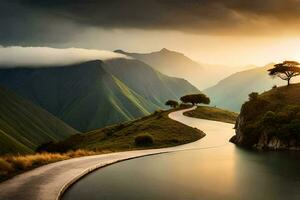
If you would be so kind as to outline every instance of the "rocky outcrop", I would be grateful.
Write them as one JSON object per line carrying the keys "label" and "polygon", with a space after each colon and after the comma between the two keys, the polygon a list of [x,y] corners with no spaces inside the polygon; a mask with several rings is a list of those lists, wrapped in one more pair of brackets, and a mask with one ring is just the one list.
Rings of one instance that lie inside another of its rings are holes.
{"label": "rocky outcrop", "polygon": [[257,138],[251,139],[245,134],[242,130],[245,125],[244,115],[240,114],[236,122],[235,128],[236,134],[230,140],[230,142],[234,143],[239,146],[260,150],[300,150],[300,142],[294,139],[290,139],[282,140],[275,136],[271,136],[265,132],[262,133],[257,136]]}

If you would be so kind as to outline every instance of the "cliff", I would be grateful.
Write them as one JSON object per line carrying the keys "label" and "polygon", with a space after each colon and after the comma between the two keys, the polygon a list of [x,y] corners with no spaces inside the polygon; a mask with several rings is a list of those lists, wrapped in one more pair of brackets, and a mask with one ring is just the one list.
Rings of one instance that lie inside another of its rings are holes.
{"label": "cliff", "polygon": [[260,95],[253,94],[249,97],[249,101],[244,103],[235,125],[236,133],[230,140],[232,142],[243,147],[256,149],[277,150],[300,150],[300,84],[295,84],[288,87],[273,88],[273,89]]}

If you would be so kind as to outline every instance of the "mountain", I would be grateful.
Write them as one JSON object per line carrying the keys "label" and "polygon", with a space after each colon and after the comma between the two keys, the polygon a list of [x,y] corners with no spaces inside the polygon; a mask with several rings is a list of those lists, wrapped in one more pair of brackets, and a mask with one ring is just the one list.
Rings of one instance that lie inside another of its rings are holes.
{"label": "mountain", "polygon": [[268,65],[247,70],[236,73],[222,80],[214,86],[203,91],[210,97],[211,101],[211,105],[215,105],[222,108],[228,109],[234,111],[239,112],[242,104],[248,99],[248,95],[252,92],[261,92],[266,91],[270,89],[275,85],[283,85],[287,83],[278,78],[274,79],[268,75],[267,70],[273,67],[274,64],[268,64]]}
{"label": "mountain", "polygon": [[236,123],[236,134],[230,141],[240,146],[257,149],[268,149],[277,150],[286,149],[293,150],[300,149],[300,84],[291,84],[293,85],[274,88],[271,90],[260,95],[251,95],[251,99],[243,104],[241,111]]}
{"label": "mountain", "polygon": [[164,107],[165,102],[170,99],[174,99],[178,100],[182,96],[186,94],[193,93],[197,93],[201,92],[187,81],[183,79],[166,76],[150,67],[150,66],[138,60],[124,59],[114,59],[106,61],[106,65],[104,65],[104,69],[113,75],[126,84],[130,88],[150,101],[161,107]]}
{"label": "mountain", "polygon": [[122,50],[117,50],[114,52],[126,55],[141,61],[149,65],[158,71],[169,76],[183,78],[189,81],[199,89],[203,89],[209,87],[213,85],[218,81],[234,72],[236,69],[223,66],[216,66],[212,65],[200,64],[194,61],[183,54],[178,52],[169,50],[165,48],[156,52],[140,54],[142,53],[129,53]]}
{"label": "mountain", "polygon": [[78,132],[48,112],[25,99],[2,87],[0,87],[0,126],[0,154],[11,153],[31,153],[40,145],[52,141],[57,142],[66,138]]}
{"label": "mountain", "polygon": [[[76,129],[84,132],[92,130],[116,123],[147,115],[159,108],[162,108],[164,101],[171,98],[178,98],[186,93],[200,92],[185,81],[168,77],[158,73],[149,66],[139,61],[124,59],[116,59],[109,61],[102,61],[98,60],[65,66],[37,67],[25,66],[27,67],[5,68],[0,69],[0,85],[7,87],[13,91],[45,109]],[[174,88],[176,83],[178,88]]]}

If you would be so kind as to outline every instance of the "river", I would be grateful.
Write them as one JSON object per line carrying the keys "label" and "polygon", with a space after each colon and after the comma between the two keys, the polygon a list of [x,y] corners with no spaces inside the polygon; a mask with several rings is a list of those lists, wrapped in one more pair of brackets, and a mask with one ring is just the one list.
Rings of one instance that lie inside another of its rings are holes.
{"label": "river", "polygon": [[187,117],[182,115],[182,111],[178,111],[170,114],[170,118],[181,122],[187,125],[203,130],[207,135],[199,141],[192,143],[193,149],[182,151],[139,158],[118,163],[98,170],[88,175],[73,185],[63,196],[62,200],[81,200],[85,199],[92,200],[219,200],[223,199],[234,200],[300,200],[300,152],[258,152],[241,149],[228,142],[229,138],[234,134],[233,125],[224,123]]}

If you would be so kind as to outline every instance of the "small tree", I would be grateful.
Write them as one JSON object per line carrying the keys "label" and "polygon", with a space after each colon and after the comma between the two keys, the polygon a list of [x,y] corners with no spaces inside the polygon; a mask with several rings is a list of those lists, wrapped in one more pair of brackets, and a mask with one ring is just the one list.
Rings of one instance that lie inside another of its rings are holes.
{"label": "small tree", "polygon": [[190,95],[186,95],[180,98],[180,100],[184,103],[191,103],[192,105],[204,103],[202,104],[209,104],[210,102],[209,96],[208,98],[205,94],[192,94]]}
{"label": "small tree", "polygon": [[267,70],[269,71],[269,75],[273,77],[277,76],[283,80],[287,81],[287,84],[289,87],[291,78],[295,77],[300,75],[300,68],[298,67],[300,64],[300,63],[299,63],[295,61],[284,61],[283,63],[279,63],[274,65],[274,68]]}
{"label": "small tree", "polygon": [[252,101],[256,100],[258,98],[259,94],[257,92],[253,92],[248,95],[249,96],[249,100]]}
{"label": "small tree", "polygon": [[170,106],[172,108],[176,108],[179,104],[177,101],[173,100],[168,100],[165,104],[166,106]]}

